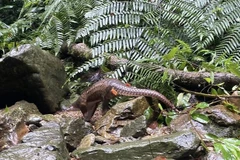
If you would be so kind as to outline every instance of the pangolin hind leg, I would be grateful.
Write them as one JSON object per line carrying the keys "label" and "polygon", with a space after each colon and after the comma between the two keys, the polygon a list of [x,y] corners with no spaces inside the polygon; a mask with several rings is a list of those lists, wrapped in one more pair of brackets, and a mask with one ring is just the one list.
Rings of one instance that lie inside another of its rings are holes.
{"label": "pangolin hind leg", "polygon": [[109,99],[104,99],[102,103],[102,115],[105,115],[108,110],[110,109],[109,106]]}
{"label": "pangolin hind leg", "polygon": [[88,102],[86,106],[87,110],[87,112],[83,113],[84,118],[86,121],[90,121],[90,120],[94,114],[98,106],[99,102]]}

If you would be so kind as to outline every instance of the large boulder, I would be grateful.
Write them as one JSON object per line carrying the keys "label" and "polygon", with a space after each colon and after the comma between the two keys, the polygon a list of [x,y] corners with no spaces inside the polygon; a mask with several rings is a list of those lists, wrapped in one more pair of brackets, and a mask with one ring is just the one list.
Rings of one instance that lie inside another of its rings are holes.
{"label": "large boulder", "polygon": [[59,104],[63,97],[66,92],[62,87],[66,80],[66,74],[64,70],[64,67],[61,61],[49,53],[40,49],[40,48],[30,44],[26,44],[14,49],[8,53],[2,58],[0,58],[0,95],[1,99],[0,104],[0,108],[4,108],[5,106],[9,106],[20,100],[25,100],[32,103],[35,103],[40,111],[43,113],[50,113],[54,112],[59,108]]}

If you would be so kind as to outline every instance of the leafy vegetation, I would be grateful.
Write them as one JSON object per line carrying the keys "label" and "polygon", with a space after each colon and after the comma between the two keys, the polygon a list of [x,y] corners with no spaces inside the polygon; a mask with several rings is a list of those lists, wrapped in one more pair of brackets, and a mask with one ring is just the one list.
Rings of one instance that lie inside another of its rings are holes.
{"label": "leafy vegetation", "polygon": [[64,41],[66,41],[68,44],[73,43],[77,28],[82,27],[85,21],[84,16],[86,12],[102,1],[87,0],[75,1],[56,1],[52,0],[48,1],[41,1],[35,0],[31,1],[25,0],[19,16],[15,22],[11,24],[7,24],[1,21],[0,26],[0,37],[1,41],[0,46],[1,50],[5,53],[5,51],[24,43],[32,43],[40,46],[44,49],[48,49],[52,51],[56,54],[58,53]]}
{"label": "leafy vegetation", "polygon": [[[156,83],[161,81],[163,75],[154,72],[157,68],[150,67],[149,64],[156,64],[169,68],[192,71],[201,71],[205,70],[212,71],[227,71],[239,75],[239,60],[238,49],[238,41],[239,37],[235,32],[239,25],[238,21],[239,13],[239,3],[236,1],[229,1],[225,2],[219,1],[212,2],[207,1],[192,3],[185,1],[163,1],[160,3],[151,3],[147,1],[110,1],[98,6],[86,13],[86,22],[85,26],[77,31],[76,40],[80,42],[84,41],[92,47],[92,58],[77,68],[70,76],[73,77],[87,69],[103,65],[106,59],[106,53],[116,55],[129,60],[129,64],[122,64],[108,75],[115,78],[124,77],[127,79],[134,79],[139,82],[146,82],[142,85],[152,88],[165,88]],[[233,39],[236,40],[235,44],[230,43]],[[230,38],[227,34],[231,34],[234,38]],[[166,79],[170,80],[171,76]],[[229,18],[228,14],[232,15]]]}
{"label": "leafy vegetation", "polygon": [[[240,77],[240,6],[240,0],[234,0],[222,1],[198,0],[194,1],[184,0],[165,0],[153,2],[144,0],[122,1],[118,1],[102,0],[98,1],[92,0],[82,0],[78,1],[70,0],[66,1],[56,0],[43,1],[35,0],[27,1],[8,1],[3,0],[5,5],[0,4],[0,56],[16,46],[26,43],[32,43],[38,45],[44,49],[50,50],[53,54],[58,55],[60,50],[65,42],[69,48],[74,43],[84,43],[92,48],[91,58],[82,63],[78,66],[73,65],[73,70],[69,69],[68,72],[69,78],[76,80],[79,74],[92,68],[102,67],[106,68],[106,62],[111,55],[127,59],[128,63],[119,65],[115,70],[111,70],[106,73],[109,77],[120,78],[127,80],[134,80],[138,85],[154,89],[159,90],[169,97],[176,97],[176,94],[170,84],[172,77],[166,72],[159,74],[156,70],[161,66],[168,68],[187,71],[229,72]],[[223,139],[210,136],[217,152],[222,152],[224,157],[240,157],[239,148],[239,141],[234,139]],[[221,86],[224,84],[215,84],[213,73],[210,77],[205,79],[210,85],[209,90],[212,95],[230,94]],[[192,110],[190,114],[193,119],[204,123],[208,123],[209,119],[196,111],[200,108],[204,108],[209,105],[205,103],[200,103]],[[189,101],[191,94],[185,94],[182,93],[178,95],[178,106],[189,106]],[[167,124],[174,116],[174,114],[168,114],[164,119]],[[239,113],[236,107],[230,104],[226,104],[229,109]],[[73,91],[77,90],[79,86],[71,85]],[[13,16],[6,18],[11,12],[15,11]]]}
{"label": "leafy vegetation", "polygon": [[220,138],[212,134],[208,134],[207,133],[206,138],[213,142],[215,151],[218,153],[221,153],[224,159],[229,160],[235,160],[239,159],[240,155],[240,140],[233,138]]}
{"label": "leafy vegetation", "polygon": [[[173,79],[166,72],[162,74],[155,72],[158,68],[157,66],[187,71],[219,71],[230,72],[240,77],[239,60],[240,37],[239,30],[240,4],[238,0],[222,1],[218,0],[213,2],[208,0],[191,2],[184,0],[178,0],[149,2],[145,0],[123,1],[106,1],[82,0],[78,2],[74,1],[36,1],[38,0],[29,1],[25,0],[17,20],[11,24],[0,21],[0,38],[1,40],[0,47],[3,54],[10,49],[23,43],[32,43],[40,46],[44,49],[48,49],[57,56],[64,43],[69,46],[73,43],[83,42],[90,46],[92,50],[91,58],[87,60],[79,66],[73,65],[73,69],[68,70],[70,79],[77,79],[79,73],[86,71],[90,68],[104,66],[106,61],[110,55],[115,55],[121,58],[127,59],[129,63],[121,64],[118,68],[107,73],[109,77],[120,78],[137,81],[139,85],[163,91],[165,89],[173,98],[175,93],[168,83]],[[2,10],[7,7],[4,6],[0,8]]]}
{"label": "leafy vegetation", "polygon": [[77,2],[72,0],[68,1],[40,1],[36,0],[30,1],[25,0],[18,17],[14,23],[10,24],[0,21],[0,46],[2,54],[14,47],[24,43],[32,43],[49,50],[57,56],[61,48],[65,43],[70,47],[72,43],[77,43],[82,42],[91,47],[92,51],[91,58],[78,65],[67,66],[68,75],[71,80],[77,80],[79,74],[92,68],[101,67],[106,68],[105,64],[109,56],[114,55],[128,60],[128,63],[121,64],[115,69],[106,73],[109,77],[120,78],[127,80],[134,80],[138,86],[142,86],[158,90],[170,97],[176,97],[176,94],[170,84],[172,77],[166,72],[161,74],[157,72],[158,66],[174,69],[188,71],[209,71],[214,72],[219,71],[232,73],[240,77],[239,54],[239,45],[240,37],[239,30],[240,4],[238,0],[223,1],[217,0],[216,1],[202,0],[191,2],[187,0],[167,0],[152,2],[144,0],[124,1],[106,1],[82,0]]}
{"label": "leafy vegetation", "polygon": [[[210,69],[217,70],[223,67],[227,70],[239,75],[239,43],[239,2],[236,0],[226,1],[198,1],[191,3],[185,0],[177,1],[165,1],[153,3],[144,0],[138,1],[107,1],[81,0],[80,2],[72,1],[25,1],[18,20],[9,25],[1,21],[1,45],[2,51],[7,48],[11,48],[22,43],[30,42],[39,45],[43,48],[52,50],[56,55],[65,41],[69,45],[75,42],[86,42],[92,49],[92,58],[77,68],[70,76],[73,77],[87,69],[103,65],[106,58],[105,53],[113,54],[128,59],[131,63],[119,66],[119,68],[112,72],[110,76],[118,78],[124,76],[128,67],[134,69],[126,74],[128,79],[133,78],[140,80],[146,77],[154,77],[154,80],[163,78],[160,75],[156,76],[152,70],[142,71],[137,65],[131,62],[137,61],[157,64],[176,69],[195,70]],[[143,71],[146,75],[137,74]]]}
{"label": "leafy vegetation", "polygon": [[[0,3],[0,21],[2,21],[7,24],[10,24],[14,22],[18,17],[22,7],[23,3],[23,1],[19,0],[12,1],[6,0],[2,0]],[[7,16],[10,15],[12,16]]]}

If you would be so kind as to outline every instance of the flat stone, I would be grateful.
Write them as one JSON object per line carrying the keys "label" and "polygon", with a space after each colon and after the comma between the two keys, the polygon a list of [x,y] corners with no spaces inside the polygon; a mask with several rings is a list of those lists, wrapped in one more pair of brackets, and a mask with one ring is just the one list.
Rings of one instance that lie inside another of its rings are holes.
{"label": "flat stone", "polygon": [[129,159],[133,160],[136,159],[147,160],[152,159],[158,156],[162,155],[167,158],[175,158],[175,159],[187,157],[190,153],[196,150],[200,143],[200,141],[194,133],[189,131],[180,132],[165,136],[155,138],[151,138],[146,140],[141,140],[132,142],[128,142],[109,146],[110,145],[102,146],[90,147],[88,148],[75,150],[72,154],[73,157],[78,158],[82,160],[101,160],[112,159],[125,160]]}

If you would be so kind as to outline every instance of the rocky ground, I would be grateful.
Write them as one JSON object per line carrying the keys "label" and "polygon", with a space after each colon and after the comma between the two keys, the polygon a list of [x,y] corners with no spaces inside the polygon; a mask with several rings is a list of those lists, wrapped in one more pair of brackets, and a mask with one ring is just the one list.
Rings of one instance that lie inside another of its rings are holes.
{"label": "rocky ground", "polygon": [[[59,104],[62,98],[67,91],[62,88],[66,78],[62,64],[57,58],[50,57],[36,47],[29,45],[25,45],[18,49],[18,51],[13,51],[7,57],[0,59],[0,94],[1,98],[0,123],[0,160],[26,159],[37,160],[47,159],[50,160],[66,160],[70,159],[74,160],[96,160],[117,159],[121,160],[136,159],[150,160],[181,159],[203,159],[201,160],[223,159],[221,155],[213,151],[213,146],[211,142],[205,135],[210,133],[220,137],[225,137],[240,138],[240,115],[231,111],[223,105],[217,105],[197,110],[198,112],[208,117],[210,121],[207,123],[202,123],[191,118],[190,113],[191,109],[187,108],[176,115],[169,125],[159,125],[156,121],[146,118],[144,112],[149,106],[148,101],[143,97],[134,98],[125,102],[114,105],[105,115],[101,116],[101,109],[98,110],[90,122],[85,122],[80,111],[59,111]],[[239,105],[240,103],[235,99],[234,104]],[[8,71],[6,66],[10,67]]]}
{"label": "rocky ground", "polygon": [[[148,125],[147,119],[139,111],[147,107],[147,102],[143,96],[126,102],[117,104],[111,109],[104,116],[99,118],[99,115],[94,116],[92,121],[96,121],[92,124],[84,121],[80,112],[76,111],[67,112],[63,112],[56,114],[41,114],[34,104],[23,101],[18,102],[14,105],[6,109],[1,110],[1,116],[0,127],[4,130],[1,130],[1,146],[0,160],[13,159],[78,159],[85,160],[94,159],[108,159],[112,158],[117,159],[156,159],[160,157],[168,159],[192,159],[201,157],[201,159],[209,159],[216,158],[220,160],[221,156],[213,152],[207,153],[201,145],[201,140],[208,141],[203,137],[207,133],[211,133],[221,137],[235,137],[239,136],[240,116],[228,110],[223,106],[219,105],[208,108],[201,111],[211,118],[211,123],[204,124],[190,119],[188,114],[182,114],[172,121],[170,126],[159,126],[153,123]],[[211,145],[208,147],[211,149]]]}

